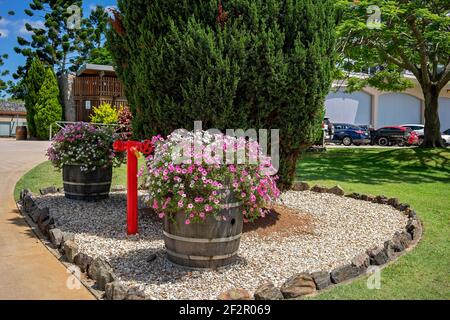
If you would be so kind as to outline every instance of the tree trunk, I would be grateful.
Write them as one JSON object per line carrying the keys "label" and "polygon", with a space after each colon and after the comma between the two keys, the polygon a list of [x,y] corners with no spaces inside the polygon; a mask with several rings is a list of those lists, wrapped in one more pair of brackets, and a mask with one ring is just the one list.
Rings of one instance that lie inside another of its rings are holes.
{"label": "tree trunk", "polygon": [[421,147],[429,148],[440,147],[444,147],[442,140],[440,129],[440,122],[438,113],[439,97],[439,91],[437,87],[433,85],[425,87],[424,85],[423,91],[425,99],[425,120],[424,141]]}

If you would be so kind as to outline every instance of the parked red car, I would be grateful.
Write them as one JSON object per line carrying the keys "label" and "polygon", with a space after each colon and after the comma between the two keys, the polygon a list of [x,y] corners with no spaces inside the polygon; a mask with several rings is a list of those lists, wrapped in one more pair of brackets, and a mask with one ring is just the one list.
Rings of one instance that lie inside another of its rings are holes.
{"label": "parked red car", "polygon": [[406,145],[411,145],[418,144],[419,139],[416,133],[409,128],[405,127],[395,126],[386,126],[388,127],[383,127],[373,132],[372,133],[372,144],[377,144],[381,146],[397,145],[401,146]]}

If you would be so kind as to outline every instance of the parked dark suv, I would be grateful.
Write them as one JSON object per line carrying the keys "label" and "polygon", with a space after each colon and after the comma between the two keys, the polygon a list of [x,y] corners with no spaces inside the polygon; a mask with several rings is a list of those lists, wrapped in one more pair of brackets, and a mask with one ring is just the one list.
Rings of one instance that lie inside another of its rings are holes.
{"label": "parked dark suv", "polygon": [[388,127],[383,127],[379,129],[372,132],[372,138],[371,144],[377,144],[381,146],[404,145],[409,145],[414,144],[418,142],[418,138],[416,134],[409,128],[398,126],[386,126]]}
{"label": "parked dark suv", "polygon": [[369,131],[355,125],[342,123],[334,123],[334,135],[332,140],[336,143],[341,143],[346,146],[349,146],[353,144],[358,145],[368,144],[371,142],[370,135]]}

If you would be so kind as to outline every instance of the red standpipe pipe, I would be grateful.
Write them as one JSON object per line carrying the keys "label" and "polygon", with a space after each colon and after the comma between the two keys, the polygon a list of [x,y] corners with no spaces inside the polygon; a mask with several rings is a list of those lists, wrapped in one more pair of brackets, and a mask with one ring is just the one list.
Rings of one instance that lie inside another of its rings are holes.
{"label": "red standpipe pipe", "polygon": [[138,192],[137,188],[138,184],[137,172],[138,168],[137,149],[134,145],[133,147],[127,147],[127,218],[128,224],[127,231],[128,235],[133,235],[137,233],[138,229]]}

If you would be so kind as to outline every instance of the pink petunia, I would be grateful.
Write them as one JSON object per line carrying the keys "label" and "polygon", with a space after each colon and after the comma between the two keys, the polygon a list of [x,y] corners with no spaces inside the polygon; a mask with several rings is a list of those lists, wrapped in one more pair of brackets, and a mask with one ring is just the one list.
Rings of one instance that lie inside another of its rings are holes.
{"label": "pink petunia", "polygon": [[185,222],[186,225],[189,225],[190,224],[190,220],[188,219],[186,219]]}

